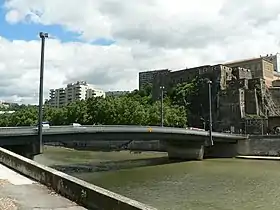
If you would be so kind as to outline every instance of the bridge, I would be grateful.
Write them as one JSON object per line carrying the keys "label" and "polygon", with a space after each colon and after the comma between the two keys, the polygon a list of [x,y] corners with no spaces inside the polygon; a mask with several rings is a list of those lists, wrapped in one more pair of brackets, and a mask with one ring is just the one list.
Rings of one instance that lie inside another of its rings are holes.
{"label": "bridge", "polygon": [[[207,148],[209,137],[209,132],[205,131],[180,128],[167,127],[145,126],[112,125],[100,126],[84,125],[79,127],[67,126],[52,126],[47,129],[43,129],[43,139],[44,143],[55,142],[65,143],[74,142],[87,143],[91,141],[132,141],[144,141],[159,140],[166,148],[170,158],[191,159],[203,159],[205,154],[211,156],[221,152],[232,155],[235,149],[234,148],[238,141],[247,139],[247,136],[233,134],[212,132],[214,144],[211,148]],[[4,147],[21,155],[31,158],[35,155],[39,154],[38,135],[38,131],[36,127],[2,127],[0,130],[0,147]]]}

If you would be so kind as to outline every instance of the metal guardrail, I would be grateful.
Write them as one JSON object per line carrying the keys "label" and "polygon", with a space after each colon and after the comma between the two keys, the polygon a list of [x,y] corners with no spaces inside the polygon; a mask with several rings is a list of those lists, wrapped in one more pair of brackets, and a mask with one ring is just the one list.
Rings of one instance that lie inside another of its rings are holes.
{"label": "metal guardrail", "polygon": [[[70,126],[51,126],[48,128],[43,128],[43,135],[54,134],[89,133],[137,133],[145,133],[149,132],[165,134],[187,135],[202,136],[209,136],[209,132],[207,131],[194,130],[182,128],[165,127],[151,126],[145,126],[123,125],[83,125],[78,127]],[[34,135],[38,133],[37,127],[23,126],[25,127],[0,127],[0,136],[13,136],[30,135]],[[212,136],[216,138],[239,139],[246,139],[248,136],[234,134],[222,133],[213,132]]]}

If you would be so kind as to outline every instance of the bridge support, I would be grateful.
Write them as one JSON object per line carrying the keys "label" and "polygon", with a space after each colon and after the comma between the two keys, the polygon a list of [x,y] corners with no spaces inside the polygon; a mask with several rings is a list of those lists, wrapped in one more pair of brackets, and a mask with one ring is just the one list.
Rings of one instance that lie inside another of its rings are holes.
{"label": "bridge support", "polygon": [[237,155],[237,150],[238,146],[236,142],[216,142],[213,146],[209,147],[205,147],[205,153],[204,157],[207,158],[229,158],[236,157]]}
{"label": "bridge support", "polygon": [[167,142],[166,145],[166,150],[170,159],[187,160],[203,160],[204,154],[204,147],[203,143],[199,142],[184,142],[183,144],[179,142]]}
{"label": "bridge support", "polygon": [[14,145],[4,146],[2,147],[13,152],[17,154],[33,160],[36,155],[40,154],[40,145],[38,144],[27,144],[23,145]]}

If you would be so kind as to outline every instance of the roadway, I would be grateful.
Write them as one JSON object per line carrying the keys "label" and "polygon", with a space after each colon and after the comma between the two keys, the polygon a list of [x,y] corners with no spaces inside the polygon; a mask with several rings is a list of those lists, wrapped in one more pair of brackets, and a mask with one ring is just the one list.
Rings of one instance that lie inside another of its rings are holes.
{"label": "roadway", "polygon": [[42,210],[50,209],[55,210],[85,210],[85,208],[81,207],[69,200],[55,193],[49,189],[45,186],[38,183],[30,179],[25,177],[1,164],[0,165],[0,210],[14,210],[18,209],[25,210],[35,209]]}

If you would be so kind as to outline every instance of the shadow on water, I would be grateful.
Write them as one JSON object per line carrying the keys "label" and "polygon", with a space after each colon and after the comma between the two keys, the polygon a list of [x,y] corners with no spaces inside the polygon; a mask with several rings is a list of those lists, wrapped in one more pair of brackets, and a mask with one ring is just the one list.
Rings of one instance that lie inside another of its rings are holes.
{"label": "shadow on water", "polygon": [[109,161],[94,163],[82,163],[65,165],[55,164],[49,166],[51,167],[62,172],[69,174],[85,173],[92,172],[98,172],[111,171],[125,169],[129,169],[139,167],[151,166],[169,164],[181,162],[183,161],[178,160],[171,160],[167,157],[160,157],[156,158],[142,159],[124,160],[114,161]]}

